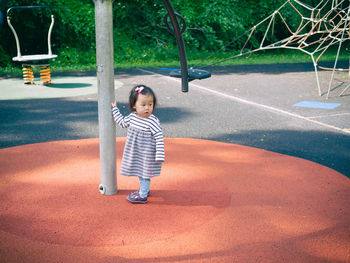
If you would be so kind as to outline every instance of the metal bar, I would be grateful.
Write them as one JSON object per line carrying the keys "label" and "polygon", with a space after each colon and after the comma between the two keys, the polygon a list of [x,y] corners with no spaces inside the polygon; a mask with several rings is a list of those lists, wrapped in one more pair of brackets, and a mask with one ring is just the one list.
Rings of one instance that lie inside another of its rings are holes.
{"label": "metal bar", "polygon": [[14,35],[16,43],[17,51],[17,57],[21,57],[20,45],[18,36],[10,21],[10,16],[7,16],[7,22]]}
{"label": "metal bar", "polygon": [[51,44],[51,36],[52,30],[54,23],[54,15],[51,15],[51,24],[49,28],[48,35],[48,40],[47,38],[48,44],[48,54],[51,55],[52,55]]}
{"label": "metal bar", "polygon": [[14,35],[16,41],[17,53],[17,57],[21,57],[20,45],[18,36],[15,30],[10,21],[11,19],[11,14],[12,10],[17,9],[48,9],[51,14],[51,22],[48,33],[48,37],[47,41],[48,45],[48,54],[51,55],[52,55],[51,44],[51,36],[52,30],[54,23],[54,16],[52,10],[49,6],[12,6],[14,7],[10,7],[7,11],[7,20],[8,24]]}
{"label": "metal bar", "polygon": [[175,13],[174,9],[170,1],[171,0],[163,0],[163,2],[166,8],[172,23],[174,30],[175,35],[177,42],[180,58],[181,70],[182,78],[182,92],[188,92],[188,74],[187,61],[186,52],[185,48],[184,43],[180,29]]}
{"label": "metal bar", "polygon": [[10,12],[14,9],[26,9],[41,8],[45,8],[49,10],[51,14],[53,14],[52,10],[49,6],[45,6],[45,5],[43,6],[15,6],[11,7],[7,10],[7,14],[9,17]]}

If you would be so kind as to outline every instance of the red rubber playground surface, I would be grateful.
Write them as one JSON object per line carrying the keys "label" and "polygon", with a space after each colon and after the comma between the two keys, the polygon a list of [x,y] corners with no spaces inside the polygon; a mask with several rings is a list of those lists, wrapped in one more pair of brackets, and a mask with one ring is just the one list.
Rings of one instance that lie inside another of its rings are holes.
{"label": "red rubber playground surface", "polygon": [[[42,143],[0,149],[0,163],[1,167],[0,188],[1,211],[0,222],[0,262],[233,262],[350,262],[350,180],[343,175],[327,167],[302,159],[245,146],[197,139],[166,138],[166,159],[161,176],[152,180],[150,202],[145,205],[133,205],[126,201],[127,194],[138,187],[137,179],[117,175],[118,195],[102,196],[98,190],[100,179],[99,144],[98,139],[88,139]],[[119,168],[124,139],[117,139],[117,164]]]}

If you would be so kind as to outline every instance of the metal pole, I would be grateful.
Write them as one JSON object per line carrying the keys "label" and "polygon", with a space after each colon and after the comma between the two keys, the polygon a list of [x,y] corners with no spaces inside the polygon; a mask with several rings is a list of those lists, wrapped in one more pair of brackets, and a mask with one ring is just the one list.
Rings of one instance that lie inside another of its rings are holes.
{"label": "metal pole", "polygon": [[170,0],[163,0],[163,2],[166,8],[172,23],[175,35],[177,42],[180,58],[181,69],[182,79],[182,92],[188,92],[188,74],[187,61],[186,52],[183,39],[177,19],[175,15],[175,12]]}
{"label": "metal pole", "polygon": [[116,154],[115,125],[111,113],[111,103],[114,99],[114,64],[113,41],[113,25],[112,4],[112,0],[94,0],[95,6],[96,45],[97,74],[98,90],[98,110],[99,128],[100,150],[100,159],[101,181],[99,188],[101,194],[110,195],[117,193],[116,178]]}

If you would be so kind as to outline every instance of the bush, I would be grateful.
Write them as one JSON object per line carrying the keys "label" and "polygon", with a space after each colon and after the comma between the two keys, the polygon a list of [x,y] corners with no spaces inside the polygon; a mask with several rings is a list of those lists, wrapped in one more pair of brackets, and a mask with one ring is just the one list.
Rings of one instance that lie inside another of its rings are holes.
{"label": "bush", "polygon": [[[224,0],[216,1],[200,0],[196,1],[180,0],[172,0],[173,8],[184,17],[188,28],[183,35],[188,56],[196,60],[196,54],[212,54],[220,49],[220,56],[231,55],[241,49],[245,42],[251,28],[269,15],[283,4],[285,0],[244,1],[236,0]],[[113,6],[115,62],[119,64],[124,63],[148,63],[154,61],[178,60],[178,51],[175,37],[168,30],[163,22],[166,10],[161,0],[114,0]],[[73,66],[81,64],[82,66],[95,64],[95,20],[93,0],[67,0],[63,1],[45,0],[9,0],[8,6],[19,5],[48,5],[52,8],[55,15],[55,23],[52,36],[52,51],[60,56],[52,63],[60,67],[67,65]],[[13,36],[8,26],[4,25],[0,35],[0,50],[2,54],[0,60],[0,67],[15,65],[10,58],[16,55],[16,49]],[[45,31],[37,30],[37,22],[49,24],[44,16],[35,16],[23,13],[18,19],[20,24],[36,30],[36,34]],[[286,29],[282,21],[277,19],[274,29],[274,34],[266,35],[266,43],[270,43],[285,37]],[[291,27],[295,28],[299,25],[300,19],[292,9],[283,10],[283,14]],[[258,27],[255,35],[251,38],[248,48],[255,48],[259,46],[264,35],[266,27]],[[45,49],[45,43],[32,42],[27,40],[21,41],[29,45],[25,50],[34,52],[38,49]],[[319,0],[303,0],[307,5],[316,6]],[[25,31],[25,36],[34,37]]]}

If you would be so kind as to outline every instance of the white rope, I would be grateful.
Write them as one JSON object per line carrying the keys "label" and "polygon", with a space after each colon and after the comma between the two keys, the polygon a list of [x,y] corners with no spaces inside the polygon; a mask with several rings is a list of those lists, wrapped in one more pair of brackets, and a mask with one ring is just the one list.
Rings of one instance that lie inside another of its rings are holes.
{"label": "white rope", "polygon": [[[350,6],[348,0],[332,0],[331,4],[329,0],[322,0],[314,7],[309,6],[299,0],[288,0],[283,4],[270,15],[255,25],[249,30],[242,34],[239,38],[244,35],[249,35],[241,49],[239,54],[220,60],[210,65],[215,65],[231,59],[245,55],[249,55],[257,51],[282,48],[287,49],[292,49],[300,51],[310,56],[313,63],[316,75],[316,79],[319,95],[322,96],[317,67],[324,69],[336,71],[341,69],[321,67],[317,64],[319,60],[328,48],[339,43],[339,47],[344,42],[350,39],[350,23],[349,14]],[[265,44],[268,33],[272,30],[273,35],[277,14],[290,34],[288,37],[270,44]],[[287,8],[291,9],[300,18],[300,22],[296,30],[291,29],[282,12]],[[259,47],[255,49],[247,48],[252,38],[258,32],[262,32],[257,29],[267,24],[262,37]],[[339,48],[335,61],[339,59]],[[237,38],[229,42],[229,45],[235,42]],[[219,50],[215,54],[225,49],[228,45]],[[349,86],[338,96],[340,96],[350,87]],[[328,98],[330,88],[329,87],[327,97]],[[329,86],[331,86],[332,81],[331,79]],[[316,59],[315,57],[320,52]],[[212,54],[207,59],[213,56]],[[350,73],[350,69],[347,69]],[[306,13],[309,15],[304,15]]]}
{"label": "white rope", "polygon": [[[239,54],[215,63],[217,64],[230,59],[262,50],[274,48],[285,48],[296,49],[312,56],[320,51],[324,51],[335,44],[349,39],[341,37],[343,31],[349,31],[349,23],[346,23],[347,10],[350,8],[347,6],[343,9],[339,8],[346,3],[346,0],[338,1],[335,5],[333,0],[331,10],[325,10],[330,1],[331,0],[321,0],[316,7],[311,7],[298,0],[288,0],[270,15],[248,30],[249,34]],[[276,16],[278,14],[286,28],[290,32],[290,36],[284,39],[271,44],[265,44],[267,36],[270,30],[274,31],[274,27]],[[300,17],[300,23],[297,29],[293,31],[288,24],[282,13],[282,10],[289,7]],[[243,52],[247,47],[251,39],[257,31],[257,28],[262,26],[267,23],[267,25],[260,43],[259,48],[249,51]],[[305,8],[309,12],[309,16],[304,16],[298,8]],[[337,16],[341,17],[336,25],[333,21]],[[316,35],[320,35],[318,40],[310,39]],[[313,51],[306,51],[305,48],[314,48]],[[298,48],[291,47],[297,43],[298,43]],[[316,62],[320,59],[320,55],[316,60]],[[322,10],[325,14],[321,16]],[[307,28],[311,26],[311,30]]]}
{"label": "white rope", "polygon": [[[299,50],[313,57],[317,53],[322,52],[315,60],[315,65],[317,65],[318,61],[328,48],[340,42],[341,43],[349,39],[349,23],[348,14],[349,6],[345,0],[336,1],[332,0],[332,8],[326,9],[330,4],[330,0],[321,0],[316,7],[309,6],[299,0],[288,0],[283,4],[270,15],[255,25],[249,30],[245,34],[249,32],[248,36],[239,54],[235,55],[212,64],[213,65],[241,56],[264,50],[282,48]],[[268,33],[272,30],[272,35],[274,30],[274,25],[276,21],[277,14],[291,35],[284,39],[275,42],[271,44],[265,44]],[[287,8],[291,9],[294,13],[300,17],[300,24],[296,30],[292,30],[282,13]],[[262,38],[259,47],[255,49],[247,51],[246,50],[252,38],[258,31],[257,29],[267,24]],[[302,14],[306,12],[308,16]],[[348,34],[343,34],[343,32],[348,32]],[[320,37],[315,39],[315,35]]]}

